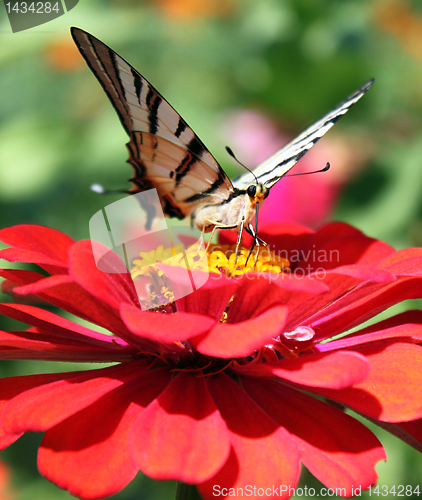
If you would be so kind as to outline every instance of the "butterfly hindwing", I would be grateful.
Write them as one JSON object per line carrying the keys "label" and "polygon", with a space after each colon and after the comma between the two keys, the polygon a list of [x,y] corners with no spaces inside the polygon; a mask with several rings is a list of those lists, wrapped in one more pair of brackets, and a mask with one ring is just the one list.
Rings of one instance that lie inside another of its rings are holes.
{"label": "butterfly hindwing", "polygon": [[225,177],[216,174],[214,170],[197,156],[184,148],[173,143],[168,140],[149,133],[136,131],[131,133],[131,140],[128,144],[129,156],[129,162],[133,166],[135,174],[131,180],[134,187],[130,192],[134,193],[148,189],[156,188],[160,197],[163,201],[163,210],[166,215],[181,219],[190,214],[200,203],[217,204],[222,202],[230,193],[225,182]]}
{"label": "butterfly hindwing", "polygon": [[[334,124],[337,120],[347,112],[353,104],[357,102],[371,86],[375,80],[370,80],[352,94],[326,115],[281,149],[257,167],[253,171],[259,182],[270,188],[290,170]],[[247,172],[234,180],[233,185],[237,188],[243,188],[247,187],[255,182],[255,178],[251,173]]]}
{"label": "butterfly hindwing", "polygon": [[152,188],[156,188],[166,216],[182,218],[190,214],[200,205],[220,203],[234,191],[230,180],[198,137],[168,102],[157,92],[153,86],[122,58],[99,40],[83,30],[72,28],[72,35],[78,48],[109,98],[130,138],[128,145],[129,161],[135,172],[131,180],[133,187],[130,192],[134,193]]}

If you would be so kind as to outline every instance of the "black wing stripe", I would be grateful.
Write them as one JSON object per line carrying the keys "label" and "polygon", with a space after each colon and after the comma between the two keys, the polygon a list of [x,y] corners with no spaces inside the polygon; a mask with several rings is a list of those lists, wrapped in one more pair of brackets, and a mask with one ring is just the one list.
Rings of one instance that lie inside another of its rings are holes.
{"label": "black wing stripe", "polygon": [[146,103],[149,109],[148,117],[149,123],[149,133],[156,135],[158,131],[158,110],[160,105],[163,99],[156,93],[152,87],[149,87],[148,93],[146,99]]}
{"label": "black wing stripe", "polygon": [[[296,163],[307,153],[310,148],[309,148],[299,152],[299,153],[290,159],[289,158],[289,162],[295,163]],[[281,178],[280,176],[275,176],[275,177],[265,180],[265,184],[271,186]],[[284,162],[278,165],[276,166],[281,168],[284,164]],[[288,169],[282,176],[283,177],[288,173]],[[309,147],[312,147],[314,143],[309,143],[312,145]],[[287,164],[288,162],[285,162]]]}
{"label": "black wing stripe", "polygon": [[[115,108],[124,127],[128,133],[131,121],[122,83],[118,75],[118,69],[114,58],[115,54],[111,49],[107,48],[107,52],[105,52],[102,46],[98,44],[97,40],[93,37],[89,35],[89,41],[97,63],[101,72],[97,78],[102,81],[101,77],[105,75],[108,79],[104,83],[110,87],[111,87],[114,92],[106,92],[112,102],[114,108]],[[115,72],[115,79],[108,69],[108,61],[110,62],[114,72]],[[104,56],[101,56],[100,51],[104,52]]]}
{"label": "black wing stripe", "polygon": [[[254,173],[260,183],[265,183],[266,187],[271,187],[289,171],[306,152],[310,150],[313,146],[350,108],[354,104],[358,101],[371,86],[374,80],[370,80],[349,96],[336,107],[276,153],[254,169]],[[235,187],[240,188],[256,182],[254,176],[248,172],[235,179],[233,183]]]}
{"label": "black wing stripe", "polygon": [[163,210],[164,214],[170,217],[174,217],[180,219],[178,220],[183,220],[186,216],[177,206],[172,203],[168,196],[163,198]]}
{"label": "black wing stripe", "polygon": [[143,86],[142,80],[139,74],[131,67],[131,73],[134,80],[135,89],[139,104],[141,105],[141,94]]}
{"label": "black wing stripe", "polygon": [[204,152],[205,151],[205,147],[196,135],[194,135],[194,136],[186,146],[187,150],[191,153],[199,158]]}
{"label": "black wing stripe", "polygon": [[176,174],[175,179],[176,182],[175,185],[176,188],[180,185],[181,181],[189,172],[194,164],[198,161],[195,157],[188,153],[179,165],[175,170]]}
{"label": "black wing stripe", "polygon": [[[129,129],[128,116],[121,111],[126,111],[126,106],[122,103],[121,98],[103,63],[101,58],[97,52],[95,44],[96,39],[87,33],[79,31],[72,30],[72,36],[76,44],[90,69],[96,77],[117,113],[122,124],[122,125],[128,134],[130,133]],[[82,41],[86,43],[86,48],[82,42]],[[91,53],[93,57],[89,57]],[[120,106],[117,105],[118,102]]]}
{"label": "black wing stripe", "polygon": [[[115,88],[118,95],[123,108],[124,108],[128,117],[130,117],[129,109],[124,86],[120,76],[120,71],[118,66],[118,62],[116,59],[117,55],[110,49],[108,49],[108,57],[111,63],[113,69],[113,73],[107,72],[110,79],[113,83],[114,88]],[[107,70],[107,69],[104,65],[104,69]]]}
{"label": "black wing stripe", "polygon": [[177,128],[174,134],[177,138],[180,138],[181,134],[183,133],[187,126],[186,122],[180,117],[179,120]]}
{"label": "black wing stripe", "polygon": [[[185,203],[190,203],[201,200],[201,199],[205,198],[216,191],[224,182],[224,181],[225,180],[220,177],[206,190],[201,193],[198,193],[184,200]],[[229,198],[233,199],[239,195],[235,192],[230,194]],[[223,203],[227,203],[226,199]]]}
{"label": "black wing stripe", "polygon": [[181,181],[189,172],[195,164],[199,161],[202,154],[205,150],[203,145],[196,135],[195,135],[186,146],[188,153],[184,158],[176,169],[175,186],[176,188],[180,185]]}

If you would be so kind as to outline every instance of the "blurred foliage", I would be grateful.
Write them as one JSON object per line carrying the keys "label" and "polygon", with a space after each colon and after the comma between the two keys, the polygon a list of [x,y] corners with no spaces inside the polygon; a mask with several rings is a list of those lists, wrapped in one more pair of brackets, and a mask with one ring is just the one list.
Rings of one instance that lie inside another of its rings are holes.
{"label": "blurred foliage", "polygon": [[[422,7],[412,0],[283,0],[82,0],[66,15],[40,27],[12,35],[4,10],[0,28],[0,199],[1,227],[21,223],[44,224],[64,231],[76,239],[88,238],[88,221],[95,212],[118,198],[97,196],[88,189],[96,181],[111,189],[125,189],[132,170],[125,164],[127,139],[111,105],[74,47],[68,29],[73,25],[85,29],[112,47],[150,80],[198,133],[228,173],[234,175],[236,168],[225,153],[222,119],[232,109],[253,109],[261,112],[292,133],[298,133],[371,77],[377,78],[373,89],[335,128],[344,135],[360,133],[370,151],[366,164],[344,189],[332,218],[346,221],[398,248],[422,243]],[[3,454],[14,470],[17,499],[39,498],[58,500],[72,497],[36,475],[35,452],[39,436],[26,436]],[[381,436],[390,461],[379,466],[380,484],[417,484],[421,457],[382,431]],[[140,475],[116,500],[173,498],[173,483],[156,483]],[[6,375],[23,373],[23,364],[4,363]],[[315,480],[307,474],[301,483],[315,486]],[[335,158],[328,159],[335,171]],[[35,363],[34,371],[45,370]]]}

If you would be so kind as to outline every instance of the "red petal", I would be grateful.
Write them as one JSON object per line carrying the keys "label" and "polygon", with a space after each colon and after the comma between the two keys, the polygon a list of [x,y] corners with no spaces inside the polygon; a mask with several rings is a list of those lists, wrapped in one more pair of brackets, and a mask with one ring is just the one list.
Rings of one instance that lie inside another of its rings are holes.
{"label": "red petal", "polygon": [[142,311],[141,309],[128,305],[122,303],[121,310],[121,316],[129,330],[137,336],[164,343],[170,343],[188,339],[200,333],[207,332],[216,322],[207,316],[203,316],[198,314],[181,313],[171,314],[158,314],[155,312]]}
{"label": "red petal", "polygon": [[410,248],[398,251],[384,259],[380,265],[381,268],[387,269],[391,272],[401,275],[411,275],[420,276],[422,267],[422,248]]}
{"label": "red petal", "polygon": [[[96,266],[92,249],[91,241],[85,240],[76,243],[72,248],[69,255],[69,273],[76,282],[94,297],[109,305],[113,308],[118,310],[121,303],[135,304],[139,304],[135,289],[129,273],[124,274],[120,273],[108,273],[100,271]],[[113,255],[111,252],[108,258],[111,262],[116,260],[116,266],[121,262],[117,255],[112,259]]]}
{"label": "red petal", "polygon": [[29,284],[34,283],[42,279],[45,279],[45,276],[39,273],[32,271],[23,270],[15,269],[0,269],[0,276],[4,278],[18,286],[21,286]]}
{"label": "red petal", "polygon": [[246,321],[234,324],[227,323],[223,324],[219,323],[214,326],[209,333],[192,339],[192,343],[200,353],[211,356],[220,357],[226,359],[234,357],[246,356],[257,350],[270,340],[279,336],[283,331],[288,311],[286,307],[282,306],[276,306],[257,317]]}
{"label": "red petal", "polygon": [[309,470],[314,475],[329,488],[345,488],[346,492],[345,496],[351,496],[358,485],[364,490],[376,482],[377,476],[375,469],[376,463],[386,458],[383,448],[374,435],[365,427],[361,423],[330,405],[271,380],[242,379],[242,384],[248,394],[260,405],[263,410],[288,431],[296,441],[303,463]]}
{"label": "red petal", "polygon": [[371,419],[371,421],[380,427],[384,429],[418,451],[422,453],[422,419],[407,422],[395,423],[390,423],[384,422],[377,420]]}
{"label": "red petal", "polygon": [[[392,247],[381,241],[366,236],[362,232],[351,226],[341,222],[334,222],[322,226],[315,234],[314,238],[310,240],[308,246],[302,255],[304,255],[303,263],[320,266],[321,262],[325,262],[324,268],[329,269],[339,266],[351,264],[357,264],[372,265],[380,262],[395,251]],[[331,257],[323,261],[322,259],[323,255]]]}
{"label": "red petal", "polygon": [[71,379],[59,380],[30,389],[17,396],[3,409],[2,424],[5,430],[12,433],[31,431],[45,431],[58,423],[96,401],[109,392],[148,369],[152,363],[143,361],[83,372],[78,376]]}
{"label": "red petal", "polygon": [[313,328],[317,327],[324,334],[324,338],[328,338],[351,328],[374,316],[392,305],[407,299],[422,297],[422,282],[421,278],[415,277],[407,277],[403,278],[399,278],[396,282],[383,285],[379,284],[372,285],[368,284],[362,286],[355,289],[330,305],[325,309],[315,315],[311,320]]}
{"label": "red petal", "polygon": [[123,347],[111,344],[104,344],[103,347],[94,346],[81,342],[76,343],[55,338],[47,332],[36,329],[31,329],[24,332],[17,332],[9,333],[0,331],[0,359],[22,359],[64,361],[85,362],[114,362],[132,360],[134,355],[134,350],[131,346]]}
{"label": "red petal", "polygon": [[0,251],[0,258],[10,262],[14,262],[35,263],[52,274],[60,273],[67,269],[67,264],[55,259],[47,257],[44,254],[32,251],[25,250],[13,248],[8,248]]}
{"label": "red petal", "polygon": [[392,340],[368,346],[362,346],[356,349],[367,358],[371,369],[370,373],[365,381],[357,384],[353,387],[339,391],[317,390],[319,394],[343,403],[360,412],[372,418],[389,422],[397,422],[417,419],[422,417],[422,385],[420,381],[420,375],[422,371],[422,348],[416,345],[404,343],[390,343],[397,341]]}
{"label": "red petal", "polygon": [[228,321],[235,324],[258,316],[270,308],[279,305],[285,305],[287,292],[268,280],[265,276],[255,275],[245,275],[237,279],[239,286],[235,299],[230,306]]}
{"label": "red petal", "polygon": [[236,292],[239,286],[237,280],[231,279],[221,275],[216,278],[211,275],[205,285],[198,289],[194,292],[176,301],[178,311],[193,313],[209,316],[219,321],[230,299]]}
{"label": "red petal", "polygon": [[[332,274],[327,274],[323,281],[324,286],[328,286],[329,291],[324,293],[318,293],[312,294],[301,291],[292,292],[279,288],[280,292],[281,303],[289,308],[289,313],[286,325],[286,330],[291,331],[299,326],[314,326],[314,317],[321,313],[321,311],[328,309],[327,304],[331,304],[334,307],[336,299],[341,296],[360,283],[360,281],[351,277]],[[325,332],[316,328],[316,335],[315,339],[325,338]],[[373,286],[381,286],[377,284]]]}
{"label": "red petal", "polygon": [[420,256],[422,256],[422,247],[411,247],[396,251],[392,254],[385,258],[380,265],[380,267],[385,267],[394,263],[402,261],[404,259]]}
{"label": "red petal", "polygon": [[[121,347],[128,345],[120,339],[112,337],[108,335],[100,333],[82,326],[74,322],[40,308],[22,304],[0,304],[0,313],[17,320],[38,327],[55,335],[57,339],[62,338],[71,341],[105,347],[105,343],[111,346],[116,346],[116,342]],[[37,337],[38,341],[43,339]]]}
{"label": "red petal", "polygon": [[275,363],[253,364],[238,366],[235,371],[248,376],[272,377],[276,376],[294,383],[311,387],[319,387],[337,390],[348,387],[367,379],[370,369],[369,364],[364,356],[354,352],[347,352],[341,351],[329,355],[323,354],[319,354],[301,357],[296,359],[286,359]]}
{"label": "red petal", "polygon": [[[272,496],[273,487],[277,488],[283,485],[296,486],[300,471],[298,450],[291,436],[272,419],[231,379],[226,374],[207,378],[207,384],[211,394],[227,426],[228,433],[232,448],[231,454],[222,469],[212,478],[198,486],[199,491],[206,500],[215,498],[215,484],[220,488],[241,488],[252,487],[268,489],[271,493],[266,496]],[[256,494],[250,497],[259,498]]]}
{"label": "red petal", "polygon": [[276,277],[271,276],[269,272],[268,279],[283,289],[290,292],[303,292],[309,294],[325,293],[329,291],[329,287],[321,279],[318,274],[312,274],[308,276],[302,275],[299,273],[281,273]]}
{"label": "red petal", "polygon": [[4,431],[0,429],[0,451],[1,451],[9,446],[19,439],[21,437],[22,433],[16,434],[8,434],[4,432]]}
{"label": "red petal", "polygon": [[420,419],[418,420],[407,422],[401,422],[400,424],[396,424],[408,433],[414,437],[421,443],[422,443],[422,420]]}
{"label": "red petal", "polygon": [[73,282],[72,278],[65,274],[59,274],[61,275],[56,275],[39,279],[38,281],[33,283],[14,288],[15,293],[23,295],[30,294],[40,295],[43,291],[57,286],[71,284]]}
{"label": "red petal", "polygon": [[416,310],[405,312],[372,325],[340,339],[315,346],[315,349],[321,352],[335,351],[341,349],[347,349],[357,345],[367,344],[376,341],[400,337],[408,341],[412,340],[419,343],[422,339],[422,311]]}
{"label": "red petal", "polygon": [[[284,222],[275,224],[277,223],[268,224],[259,228],[259,236],[267,243],[269,248],[278,249],[281,257],[292,255],[292,253],[301,249],[306,248],[314,233],[312,229],[298,223],[292,222]],[[237,234],[233,231],[220,231],[219,236],[219,242],[223,244],[236,244]],[[243,246],[249,248],[252,244],[252,240],[251,236],[245,233],[243,236]]]}
{"label": "red petal", "polygon": [[[358,229],[346,223],[340,222],[329,222],[329,223],[322,225],[315,233],[312,243],[317,246],[322,246],[329,241],[346,237],[361,237],[365,235]],[[375,241],[371,238],[367,238],[373,241]]]}
{"label": "red petal", "polygon": [[17,287],[18,286],[8,280],[3,280],[0,284],[0,288],[1,292],[9,295],[12,299],[14,303],[20,303],[29,304],[40,305],[42,304],[46,306],[47,302],[33,294],[22,295],[14,292]]}
{"label": "red petal", "polygon": [[1,257],[14,261],[32,262],[40,265],[45,264],[62,267],[67,267],[69,247],[75,242],[70,237],[56,230],[41,226],[33,225],[17,225],[17,226],[6,228],[0,230],[0,240],[9,245],[18,249],[7,249]]}
{"label": "red petal", "polygon": [[38,273],[30,271],[13,270],[2,271],[1,275],[20,285],[26,285],[34,282],[34,286],[40,289],[38,296],[43,299],[56,306],[84,319],[100,326],[122,337],[125,333],[129,333],[118,312],[112,308],[98,300],[76,283],[71,282],[67,282],[68,277],[63,276],[64,283],[54,285],[55,280],[61,280],[62,278],[58,276],[50,278],[46,278]]}
{"label": "red petal", "polygon": [[141,470],[154,479],[175,479],[191,483],[197,483],[205,480],[215,473],[227,459],[230,449],[225,425],[210,396],[203,377],[199,377],[195,374],[181,372],[168,387],[142,414],[134,426],[130,436],[134,457]]}
{"label": "red petal", "polygon": [[345,266],[341,266],[327,272],[344,275],[350,276],[358,279],[363,281],[367,281],[384,283],[388,283],[396,281],[396,276],[392,272],[382,269],[378,269],[370,266],[356,265],[347,265]]}
{"label": "red petal", "polygon": [[72,495],[86,499],[97,499],[109,496],[119,491],[133,479],[138,469],[132,458],[129,447],[128,435],[135,421],[146,406],[159,395],[169,382],[169,372],[164,369],[157,369],[145,373],[106,394],[95,403],[47,431],[39,449],[38,466],[40,473],[63,489],[67,489]]}
{"label": "red petal", "polygon": [[[57,374],[46,374],[15,377],[11,377],[0,379],[0,416],[4,408],[8,403],[12,399],[19,394],[38,386],[59,380],[71,378],[77,375],[74,373],[61,373]],[[1,424],[0,433],[0,450],[8,446],[22,435],[22,433],[15,434],[6,432]]]}

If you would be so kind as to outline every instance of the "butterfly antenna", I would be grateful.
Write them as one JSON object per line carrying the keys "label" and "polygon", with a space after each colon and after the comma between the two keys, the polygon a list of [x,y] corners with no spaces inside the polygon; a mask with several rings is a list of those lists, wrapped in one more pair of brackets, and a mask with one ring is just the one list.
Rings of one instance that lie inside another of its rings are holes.
{"label": "butterfly antenna", "polygon": [[328,171],[330,168],[330,164],[331,163],[327,162],[325,167],[319,170],[309,172],[305,172],[293,174],[289,174],[282,176],[285,177],[291,177],[295,176],[308,175],[323,172]]}
{"label": "butterfly antenna", "polygon": [[238,160],[234,153],[229,146],[225,146],[225,148],[228,153],[237,163],[248,171],[252,174],[256,181],[257,186],[259,183],[257,178],[251,169],[250,169],[245,165]]}

